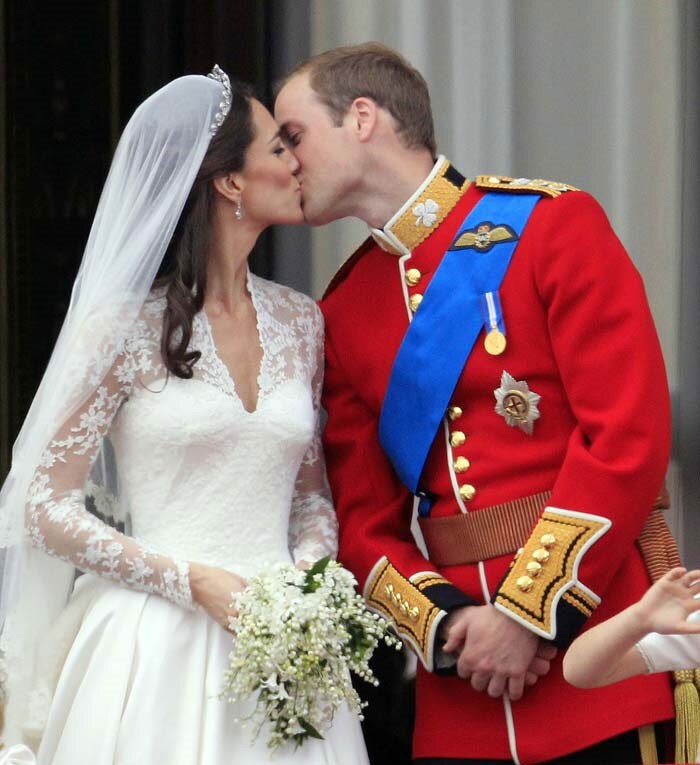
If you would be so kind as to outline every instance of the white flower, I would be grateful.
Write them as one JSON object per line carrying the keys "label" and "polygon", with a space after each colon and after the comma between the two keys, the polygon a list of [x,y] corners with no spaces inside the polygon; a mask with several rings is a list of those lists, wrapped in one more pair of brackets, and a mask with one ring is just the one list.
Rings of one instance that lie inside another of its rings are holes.
{"label": "white flower", "polygon": [[131,384],[135,377],[134,366],[131,358],[128,358],[118,365],[115,371],[115,376],[118,382],[123,386]]}
{"label": "white flower", "polygon": [[42,454],[40,461],[39,466],[45,469],[49,469],[53,467],[59,455],[47,448]]}
{"label": "white flower", "polygon": [[426,199],[425,202],[418,203],[413,209],[413,214],[417,216],[415,224],[417,226],[422,223],[424,226],[429,227],[433,226],[437,219],[437,213],[440,208],[437,202],[431,199]]}
{"label": "white flower", "polygon": [[66,523],[74,511],[72,504],[70,499],[63,499],[58,502],[48,501],[45,504],[46,517],[53,523],[56,524]]}
{"label": "white flower", "polygon": [[270,698],[277,700],[288,700],[290,697],[284,685],[279,683],[276,673],[272,673],[269,678],[261,683],[261,687],[267,688],[270,692]]}
{"label": "white flower", "polygon": [[49,477],[47,474],[37,473],[28,490],[28,500],[32,506],[36,506],[46,502],[52,497],[54,491],[50,488],[49,481]]}
{"label": "white flower", "polygon": [[387,623],[369,611],[356,591],[354,578],[337,563],[325,557],[306,572],[289,565],[277,565],[250,580],[245,590],[236,597],[237,615],[231,623],[235,639],[224,681],[223,698],[233,701],[257,694],[257,703],[248,720],[253,720],[254,736],[258,735],[264,724],[269,732],[268,745],[273,750],[292,742],[298,746],[310,737],[320,737],[330,727],[335,711],[344,703],[358,714],[363,706],[350,681],[350,670],[369,681],[377,683],[367,663],[380,639],[398,647],[399,642],[387,632]]}
{"label": "white flower", "polygon": [[[141,557],[135,557],[127,560],[127,566],[130,570],[128,581],[134,583],[144,583],[153,575],[154,570],[147,562],[145,558]],[[114,543],[108,546],[107,550],[110,555],[114,554],[115,558],[121,551],[121,546]]]}

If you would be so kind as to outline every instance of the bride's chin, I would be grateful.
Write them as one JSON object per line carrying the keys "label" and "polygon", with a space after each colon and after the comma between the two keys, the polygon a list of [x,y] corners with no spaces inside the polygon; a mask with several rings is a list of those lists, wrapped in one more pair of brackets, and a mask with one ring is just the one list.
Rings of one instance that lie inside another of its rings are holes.
{"label": "bride's chin", "polygon": [[305,220],[303,210],[300,205],[295,211],[291,218],[287,223],[290,224],[302,224]]}

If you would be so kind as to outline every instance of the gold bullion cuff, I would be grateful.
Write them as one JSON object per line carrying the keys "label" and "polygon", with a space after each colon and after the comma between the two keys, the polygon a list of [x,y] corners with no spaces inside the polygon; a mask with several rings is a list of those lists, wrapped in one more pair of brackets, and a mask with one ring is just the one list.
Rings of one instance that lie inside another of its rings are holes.
{"label": "gold bullion cuff", "polygon": [[433,603],[421,590],[427,586],[427,576],[433,584],[446,581],[437,574],[424,572],[416,575],[419,580],[417,584],[406,578],[383,556],[377,562],[368,576],[363,595],[369,607],[378,611],[391,622],[399,636],[413,648],[428,671],[434,671],[434,645],[438,626],[447,613]]}
{"label": "gold bullion cuff", "polygon": [[583,555],[611,526],[611,520],[600,516],[550,507],[547,506],[522,550],[514,561],[494,598],[494,606],[545,639],[554,640],[560,631],[568,634],[579,629],[585,620],[599,604],[600,598],[578,581],[578,568]]}

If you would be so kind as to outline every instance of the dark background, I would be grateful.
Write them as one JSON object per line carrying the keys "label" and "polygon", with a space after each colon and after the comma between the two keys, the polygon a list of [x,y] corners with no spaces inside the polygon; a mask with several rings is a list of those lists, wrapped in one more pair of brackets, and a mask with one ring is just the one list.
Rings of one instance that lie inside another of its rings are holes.
{"label": "dark background", "polygon": [[[156,0],[124,2],[101,0],[50,3],[24,0],[5,4],[3,18],[5,45],[5,167],[4,246],[6,292],[3,372],[4,434],[0,478],[8,471],[9,445],[16,435],[32,399],[61,326],[99,196],[119,134],[137,105],[166,82],[183,74],[208,72],[216,62],[232,76],[254,84],[263,101],[269,98],[272,79],[269,50],[273,12],[271,3],[250,0],[197,2]],[[272,251],[269,236],[259,241],[251,266],[263,276],[271,276]]]}

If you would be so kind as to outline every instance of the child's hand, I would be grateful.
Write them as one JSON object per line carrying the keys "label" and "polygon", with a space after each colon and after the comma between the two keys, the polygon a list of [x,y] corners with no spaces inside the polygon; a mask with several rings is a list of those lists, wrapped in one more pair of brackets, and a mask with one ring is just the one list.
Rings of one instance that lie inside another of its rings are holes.
{"label": "child's hand", "polygon": [[687,622],[687,618],[690,614],[700,609],[700,600],[696,597],[700,592],[700,570],[688,571],[684,568],[674,568],[654,583],[637,604],[633,607],[644,626],[646,632],[655,632],[665,634],[683,634],[700,633],[700,622],[696,621]]}

